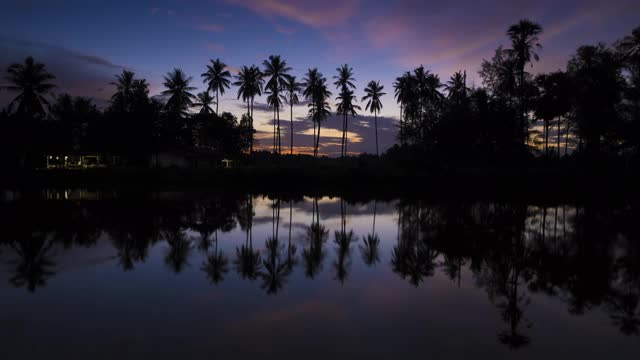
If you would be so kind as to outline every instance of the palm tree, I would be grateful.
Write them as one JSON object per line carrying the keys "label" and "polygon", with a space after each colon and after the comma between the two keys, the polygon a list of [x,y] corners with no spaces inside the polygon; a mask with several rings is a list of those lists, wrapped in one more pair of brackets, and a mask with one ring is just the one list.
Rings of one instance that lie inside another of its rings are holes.
{"label": "palm tree", "polygon": [[466,85],[466,70],[464,73],[460,71],[454,73],[444,86],[445,91],[447,91],[449,99],[454,101],[455,104],[460,105],[466,98],[467,93],[469,90]]}
{"label": "palm tree", "polygon": [[[339,75],[334,76],[335,81],[334,84],[339,91],[340,89],[340,97],[343,101],[353,100],[353,96],[349,96],[349,89],[355,90],[355,87],[353,73],[353,69],[346,64],[345,64],[336,69]],[[351,101],[350,104],[346,103],[343,104],[343,111],[340,111],[340,106],[338,106],[338,114],[343,114],[343,129],[342,144],[341,157],[346,156],[347,124],[348,115],[352,113],[354,117],[356,113],[350,110],[355,110],[348,106],[354,102]],[[350,95],[354,95],[352,91]]]}
{"label": "palm tree", "polygon": [[314,142],[314,157],[317,157],[319,153],[319,148],[321,129],[321,123],[329,116],[331,112],[331,108],[327,101],[327,99],[331,96],[331,92],[328,89],[326,83],[326,78],[320,76],[317,86],[315,90],[314,99],[312,109],[313,113],[312,115],[315,123],[317,123],[317,137]]}
{"label": "palm tree", "polygon": [[237,81],[232,84],[239,87],[237,97],[239,100],[242,96],[243,101],[247,101],[247,115],[250,120],[251,135],[250,144],[250,155],[253,151],[253,133],[254,129],[253,122],[253,107],[255,96],[259,96],[262,95],[264,81],[263,80],[263,75],[259,68],[255,66],[248,67],[243,65],[236,78]]}
{"label": "palm tree", "polygon": [[616,44],[616,47],[621,54],[624,59],[630,61],[635,61],[636,71],[640,70],[640,27],[638,27],[633,30],[631,35],[626,36]]}
{"label": "palm tree", "polygon": [[308,69],[308,70],[305,76],[303,86],[304,86],[303,95],[305,99],[309,102],[309,106],[310,108],[309,112],[311,116],[313,124],[313,139],[314,155],[315,153],[316,125],[314,114],[315,114],[315,106],[314,95],[317,90],[318,80],[323,76],[319,73],[318,68]]}
{"label": "palm tree", "polygon": [[197,88],[189,86],[192,79],[192,77],[188,77],[181,69],[177,68],[170,72],[164,77],[164,82],[163,84],[167,90],[163,91],[162,95],[169,97],[166,104],[167,111],[179,117],[185,116],[188,108],[194,104],[192,100],[196,97],[190,92]]}
{"label": "palm tree", "polygon": [[230,88],[230,83],[231,73],[227,70],[227,65],[219,59],[214,60],[210,60],[211,64],[207,66],[207,71],[201,75],[204,83],[208,84],[208,91],[215,91],[216,95],[216,115],[218,114],[219,98],[219,94],[224,95],[226,89]]}
{"label": "palm tree", "polygon": [[410,94],[411,88],[411,72],[407,72],[400,77],[396,78],[396,80],[393,84],[394,89],[394,93],[397,101],[400,105],[400,142],[402,146],[405,141],[405,131],[403,121],[403,117],[406,103],[411,100]]}
{"label": "palm tree", "polygon": [[525,67],[529,62],[533,65],[532,61],[539,61],[539,56],[535,50],[543,48],[539,42],[539,36],[543,31],[542,26],[527,19],[524,19],[519,22],[509,27],[507,33],[512,43],[512,47],[510,51],[511,56],[514,60],[519,79],[519,84],[521,127],[525,141],[528,139],[525,120],[526,110],[524,105],[525,97]]}
{"label": "palm tree", "polygon": [[274,118],[273,127],[273,153],[280,153],[280,131],[279,120],[276,121],[276,112],[279,118],[279,110],[275,110],[282,106],[282,102],[276,90],[267,86],[266,91],[268,95],[266,100],[268,105],[272,107],[273,111]]}
{"label": "palm tree", "polygon": [[376,145],[376,153],[379,157],[378,133],[377,118],[377,113],[379,113],[383,106],[379,98],[387,94],[383,92],[384,86],[381,86],[379,82],[372,81],[366,86],[365,91],[366,95],[362,99],[362,101],[368,100],[366,105],[365,110],[372,112],[374,114]]}
{"label": "palm tree", "polygon": [[8,74],[5,78],[10,84],[2,88],[19,94],[9,103],[9,111],[11,111],[16,103],[18,104],[17,112],[26,115],[43,115],[45,112],[43,105],[49,105],[45,95],[57,86],[48,82],[56,78],[47,71],[44,64],[40,63],[36,63],[32,57],[27,57],[23,64],[19,63],[15,63],[9,66],[7,70]]}
{"label": "palm tree", "polygon": [[284,84],[284,88],[287,93],[287,99],[286,99],[290,106],[290,122],[290,154],[293,155],[293,136],[294,132],[293,127],[293,105],[298,104],[299,102],[298,93],[302,92],[302,84],[298,83],[295,76],[288,76]]}
{"label": "palm tree", "polygon": [[116,92],[111,96],[111,101],[115,108],[121,111],[128,111],[131,104],[134,93],[135,80],[134,79],[135,74],[132,71],[124,70],[120,75],[116,75],[116,81],[109,84],[116,86]]}
{"label": "palm tree", "polygon": [[198,102],[194,103],[193,105],[201,108],[200,110],[200,114],[210,114],[214,111],[213,110],[210,105],[214,103],[216,103],[215,102],[209,91],[204,91],[206,92],[202,92],[197,95]]}
{"label": "palm tree", "polygon": [[270,92],[273,98],[270,104],[274,109],[276,117],[273,121],[277,121],[277,141],[275,138],[275,131],[274,134],[274,153],[276,152],[275,148],[277,147],[277,152],[281,154],[281,140],[279,112],[280,106],[280,93],[287,79],[287,73],[293,69],[287,66],[286,61],[281,60],[280,56],[270,55],[268,60],[263,61],[263,65],[265,68],[264,75],[270,77],[266,85]]}
{"label": "palm tree", "polygon": [[347,119],[350,114],[354,118],[357,114],[356,110],[361,110],[360,106],[354,104],[357,99],[354,94],[353,90],[343,88],[340,94],[336,99],[338,101],[337,106],[337,115],[343,115],[343,127],[342,150],[341,157],[344,158],[347,154]]}

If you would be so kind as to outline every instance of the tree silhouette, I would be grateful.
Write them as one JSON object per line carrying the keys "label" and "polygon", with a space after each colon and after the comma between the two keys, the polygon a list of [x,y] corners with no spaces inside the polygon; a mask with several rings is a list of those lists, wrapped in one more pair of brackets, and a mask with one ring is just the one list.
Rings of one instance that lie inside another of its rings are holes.
{"label": "tree silhouette", "polygon": [[215,92],[216,96],[215,102],[216,104],[216,108],[215,113],[218,114],[219,106],[219,95],[224,95],[226,89],[230,89],[231,79],[231,74],[227,69],[227,65],[219,59],[210,60],[210,64],[207,67],[207,71],[201,75],[204,83],[208,85],[207,93],[213,91]]}
{"label": "tree silhouette", "polygon": [[202,92],[197,95],[197,102],[192,105],[199,107],[200,107],[200,114],[210,114],[214,111],[213,110],[210,105],[214,103],[214,100],[210,93],[207,91],[203,92]]}
{"label": "tree silhouette", "polygon": [[331,109],[327,101],[327,100],[332,94],[328,89],[326,83],[326,78],[319,72],[317,68],[314,68],[307,71],[303,86],[304,86],[303,94],[305,98],[309,102],[308,106],[309,110],[309,114],[312,119],[314,127],[313,150],[314,157],[318,157],[318,151],[319,147],[321,122],[325,120],[330,114]]}
{"label": "tree silhouette", "polygon": [[353,103],[357,101],[352,90],[355,89],[353,74],[353,69],[346,64],[345,64],[336,69],[339,75],[334,76],[335,81],[334,84],[339,91],[339,95],[336,100],[340,102],[337,105],[337,114],[343,116],[343,131],[341,151],[341,157],[346,157],[347,127],[348,115],[357,116],[355,110],[361,108]]}
{"label": "tree silhouette", "polygon": [[161,94],[168,97],[166,107],[167,111],[175,116],[182,117],[186,116],[188,108],[193,105],[194,96],[190,91],[197,89],[189,85],[192,80],[192,77],[188,77],[181,69],[176,68],[165,76],[163,86],[167,89]]}
{"label": "tree silhouette", "polygon": [[299,103],[298,95],[302,90],[302,84],[298,83],[295,76],[287,76],[285,81],[283,87],[287,94],[286,101],[289,103],[290,107],[290,154],[293,155],[294,130],[293,125],[293,106]]}
{"label": "tree silhouette", "polygon": [[49,105],[46,95],[57,86],[50,83],[55,77],[47,71],[45,65],[41,63],[36,63],[32,57],[27,57],[23,63],[17,63],[11,64],[7,70],[8,75],[4,78],[10,83],[2,88],[19,94],[9,103],[9,111],[10,113],[17,104],[17,113],[28,116],[45,115],[45,109],[43,105]]}
{"label": "tree silhouette", "polygon": [[457,105],[459,105],[466,100],[467,94],[470,90],[466,85],[466,71],[464,72],[458,71],[452,75],[443,88],[448,92],[448,98],[452,101]]}
{"label": "tree silhouette", "polygon": [[378,138],[378,134],[377,115],[381,110],[383,106],[380,100],[382,96],[386,95],[386,93],[382,92],[385,86],[381,86],[379,82],[372,81],[366,86],[365,91],[366,95],[362,98],[362,102],[367,101],[366,105],[365,110],[372,112],[374,115],[375,130],[376,148],[376,155],[379,156]]}
{"label": "tree silhouette", "polygon": [[116,75],[116,81],[109,83],[116,87],[116,92],[112,95],[111,100],[112,106],[122,112],[130,111],[130,107],[133,100],[134,94],[134,84],[135,80],[134,78],[135,74],[132,72],[127,70],[123,70],[122,74]]}
{"label": "tree silhouette", "polygon": [[618,119],[616,108],[621,98],[620,90],[624,87],[620,72],[620,64],[614,53],[603,45],[603,43],[596,46],[581,46],[570,60],[567,69],[573,80],[573,85],[575,101],[575,112],[578,134],[585,143],[585,151],[589,157],[596,158],[600,155],[604,136],[611,135],[614,125]]}
{"label": "tree silhouette", "polygon": [[515,66],[518,76],[519,81],[518,83],[520,99],[520,106],[521,128],[523,132],[523,140],[528,140],[527,125],[525,121],[526,114],[525,99],[525,66],[533,61],[539,61],[539,56],[535,50],[543,48],[539,42],[539,36],[543,31],[542,26],[527,19],[523,19],[516,24],[512,25],[508,28],[507,33],[511,41],[511,46],[510,53],[515,62]]}
{"label": "tree silhouette", "polygon": [[243,65],[235,79],[238,80],[232,84],[239,87],[238,88],[237,98],[247,102],[247,115],[250,120],[250,130],[251,134],[250,143],[250,154],[253,154],[253,149],[254,139],[253,134],[254,130],[253,119],[253,106],[255,97],[262,95],[264,81],[262,72],[255,66],[248,67]]}
{"label": "tree silhouette", "polygon": [[401,76],[397,78],[393,84],[394,90],[394,95],[397,101],[400,105],[400,116],[399,120],[400,124],[400,144],[403,145],[405,144],[405,132],[403,120],[404,117],[405,105],[407,102],[411,101],[411,94],[412,86],[411,82],[412,78],[411,73],[407,72]]}
{"label": "tree silhouette", "polygon": [[279,112],[281,105],[281,93],[287,80],[288,72],[292,70],[287,65],[286,61],[282,60],[280,56],[270,55],[268,60],[263,61],[264,71],[264,76],[270,77],[266,85],[266,89],[270,95],[267,101],[269,105],[271,105],[274,110],[274,153],[278,153],[281,154],[281,137]]}

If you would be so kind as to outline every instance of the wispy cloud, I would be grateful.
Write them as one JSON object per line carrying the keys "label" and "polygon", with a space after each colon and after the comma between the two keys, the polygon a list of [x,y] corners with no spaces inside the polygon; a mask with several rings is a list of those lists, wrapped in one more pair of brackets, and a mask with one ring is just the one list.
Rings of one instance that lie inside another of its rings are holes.
{"label": "wispy cloud", "polygon": [[219,33],[224,31],[225,29],[224,25],[218,24],[200,24],[202,25],[198,25],[195,27],[196,29],[208,32],[214,32]]}
{"label": "wispy cloud", "polygon": [[229,3],[247,8],[262,16],[270,18],[283,18],[313,27],[325,28],[342,24],[346,22],[356,13],[360,0],[326,0],[322,1],[308,0],[227,0]]}
{"label": "wispy cloud", "polygon": [[223,45],[211,42],[206,42],[202,44],[202,47],[208,50],[219,52],[223,52],[224,51],[224,47]]}

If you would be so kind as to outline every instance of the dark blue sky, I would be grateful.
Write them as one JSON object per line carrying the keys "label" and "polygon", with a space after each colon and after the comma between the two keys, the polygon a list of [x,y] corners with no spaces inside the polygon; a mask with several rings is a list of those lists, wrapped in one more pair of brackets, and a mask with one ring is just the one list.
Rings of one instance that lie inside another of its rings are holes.
{"label": "dark blue sky", "polygon": [[[113,92],[108,82],[125,67],[150,80],[153,95],[161,91],[162,75],[178,66],[194,77],[196,86],[203,87],[199,78],[209,58],[219,57],[233,68],[260,63],[271,54],[281,54],[300,78],[308,67],[318,67],[328,77],[333,76],[338,65],[346,62],[355,68],[359,97],[363,94],[362,88],[369,80],[380,80],[389,94],[384,101],[383,116],[396,117],[398,109],[391,95],[393,79],[412,67],[423,64],[446,80],[455,70],[466,69],[477,84],[477,73],[482,58],[489,58],[498,45],[509,45],[504,34],[507,27],[521,18],[527,17],[544,25],[542,60],[533,68],[534,72],[563,68],[567,60],[579,45],[602,41],[611,43],[640,25],[640,1],[626,0],[553,0],[529,1],[467,0],[431,1],[409,0],[386,1],[354,0],[157,0],[127,1],[117,0],[1,0],[0,25],[0,66],[4,67],[31,54],[56,74],[59,90],[96,98],[98,102],[107,100]],[[234,101],[236,90],[232,89],[221,104],[222,110],[238,113],[240,104]],[[269,116],[265,111],[259,129],[266,130]],[[367,140],[353,149],[371,151]],[[295,111],[295,116],[304,116],[305,110],[301,107]],[[0,101],[6,102],[8,94],[0,94]]]}

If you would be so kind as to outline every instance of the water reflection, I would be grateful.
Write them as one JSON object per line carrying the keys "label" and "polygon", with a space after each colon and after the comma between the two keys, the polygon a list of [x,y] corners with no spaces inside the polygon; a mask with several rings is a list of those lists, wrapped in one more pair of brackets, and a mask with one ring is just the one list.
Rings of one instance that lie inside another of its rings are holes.
{"label": "water reflection", "polygon": [[[218,286],[226,281],[255,281],[264,294],[277,295],[289,288],[300,289],[305,279],[321,279],[325,273],[325,263],[331,264],[326,274],[340,285],[363,280],[361,269],[376,269],[376,276],[391,272],[415,289],[424,286],[441,275],[448,280],[451,288],[471,288],[484,293],[502,325],[494,331],[496,341],[514,350],[535,343],[534,331],[540,310],[536,304],[549,299],[562,303],[570,314],[604,313],[623,336],[637,336],[640,326],[640,240],[636,223],[638,218],[637,207],[628,204],[536,205],[512,202],[430,202],[421,200],[361,201],[327,197],[295,198],[268,197],[237,194],[185,196],[178,194],[139,194],[135,196],[93,197],[100,200],[43,200],[38,196],[13,199],[0,205],[1,259],[6,266],[8,281],[15,288],[24,288],[37,296],[41,288],[56,286],[54,279],[65,276],[65,252],[84,251],[108,243],[116,256],[113,264],[127,273],[134,272],[157,256],[171,273],[193,277],[188,270],[193,264],[207,283]],[[46,192],[49,199],[58,197]]]}

